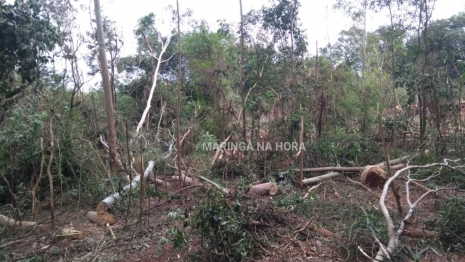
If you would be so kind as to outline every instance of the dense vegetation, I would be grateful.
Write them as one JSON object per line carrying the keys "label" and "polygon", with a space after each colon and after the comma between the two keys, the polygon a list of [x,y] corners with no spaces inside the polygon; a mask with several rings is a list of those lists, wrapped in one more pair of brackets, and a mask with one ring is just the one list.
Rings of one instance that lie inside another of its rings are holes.
{"label": "dense vegetation", "polygon": [[[180,18],[191,27],[179,35],[174,22],[171,36],[160,34],[156,13],[150,13],[139,19],[133,35],[137,40],[136,55],[120,57],[122,42],[115,23],[104,16],[103,24],[117,135],[118,153],[122,166],[113,175],[110,169],[110,156],[102,141],[108,136],[103,89],[99,84],[90,88],[83,74],[98,75],[100,71],[97,55],[97,32],[76,33],[76,4],[71,1],[39,0],[16,1],[12,4],[0,0],[0,213],[18,219],[38,221],[40,216],[49,216],[50,212],[40,215],[40,204],[52,199],[52,203],[85,208],[92,207],[111,193],[120,192],[126,175],[132,176],[130,165],[141,173],[149,160],[155,160],[155,176],[165,178],[177,173],[178,163],[173,156],[182,156],[182,169],[189,173],[205,176],[221,184],[232,179],[237,189],[230,199],[212,190],[199,204],[191,221],[182,216],[172,216],[192,225],[194,231],[203,240],[208,259],[237,260],[257,253],[268,241],[261,235],[254,235],[247,222],[254,217],[258,209],[249,198],[244,202],[243,187],[257,180],[266,181],[277,180],[279,172],[301,167],[346,166],[364,166],[406,155],[417,156],[413,161],[419,164],[433,163],[445,158],[461,158],[465,151],[465,105],[462,101],[465,75],[465,11],[444,20],[430,20],[434,1],[424,0],[398,1],[368,0],[358,5],[342,0],[334,7],[347,13],[353,20],[353,27],[341,32],[338,40],[319,49],[317,55],[309,55],[306,32],[299,28],[299,0],[278,0],[272,5],[243,14],[243,35],[239,26],[221,20],[217,31],[204,21],[194,21],[189,13]],[[447,185],[456,191],[437,211],[437,218],[427,227],[440,233],[435,243],[416,243],[420,250],[431,244],[446,252],[464,253],[465,231],[463,222],[465,178],[452,170],[427,181],[429,188]],[[356,238],[348,236],[341,254],[352,259],[360,246],[368,250],[374,233],[385,243],[387,238],[382,215],[374,209],[362,211],[352,204],[344,207],[344,216],[351,221]],[[306,151],[230,151],[212,165],[213,153],[201,149],[204,143],[220,143],[227,138],[232,142],[304,142]],[[304,216],[311,210],[316,214],[325,209],[318,203],[318,193],[302,201],[289,184],[299,185],[299,172],[286,177],[285,196],[274,200],[274,205]],[[369,10],[389,9],[391,23],[371,32],[366,31],[365,12]],[[155,73],[158,77],[149,111],[139,135],[134,134],[150,95]],[[171,228],[170,240],[181,248],[188,241],[183,228]],[[414,260],[422,254],[403,244],[397,256]],[[167,191],[155,188],[143,193],[150,196],[169,197]],[[166,49],[159,70],[153,54],[158,54],[167,42]],[[177,120],[182,144],[176,150]],[[122,214],[131,201],[125,198],[119,210]],[[433,169],[419,174],[423,179],[439,170]],[[11,231],[1,229],[0,234],[7,236]],[[170,10],[176,22],[177,10]]]}

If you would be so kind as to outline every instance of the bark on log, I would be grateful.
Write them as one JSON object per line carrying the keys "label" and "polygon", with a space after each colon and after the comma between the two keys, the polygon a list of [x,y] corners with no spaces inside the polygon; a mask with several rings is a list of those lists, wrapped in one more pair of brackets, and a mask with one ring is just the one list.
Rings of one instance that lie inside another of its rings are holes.
{"label": "bark on log", "polygon": [[[97,212],[106,211],[107,207],[108,208],[117,202],[121,200],[121,195],[117,192],[116,192],[104,199],[97,207]],[[127,191],[131,188],[135,188],[139,186],[141,177],[140,175],[133,179],[132,183],[127,185],[122,188],[123,191]],[[149,175],[153,168],[155,164],[155,162],[153,161],[149,161],[148,165],[143,175],[143,179],[146,179]]]}
{"label": "bark on log", "polygon": [[89,211],[87,214],[87,218],[91,221],[101,226],[105,226],[107,223],[111,225],[116,223],[117,220],[115,216],[112,215],[105,212],[103,212]]}
{"label": "bark on log", "polygon": [[251,194],[262,196],[268,195],[275,196],[278,190],[278,186],[277,183],[273,182],[266,182],[268,183],[257,184],[250,187],[249,192]]}
{"label": "bark on log", "polygon": [[330,172],[330,173],[316,177],[308,178],[303,180],[303,184],[306,185],[314,183],[316,183],[331,179],[342,175],[342,173],[338,172]]}
{"label": "bark on log", "polygon": [[0,224],[6,226],[12,227],[14,226],[18,226],[21,228],[27,229],[31,229],[37,226],[37,227],[39,230],[40,231],[45,231],[46,229],[45,225],[39,224],[38,226],[36,222],[28,221],[18,221],[16,220],[0,214]]}

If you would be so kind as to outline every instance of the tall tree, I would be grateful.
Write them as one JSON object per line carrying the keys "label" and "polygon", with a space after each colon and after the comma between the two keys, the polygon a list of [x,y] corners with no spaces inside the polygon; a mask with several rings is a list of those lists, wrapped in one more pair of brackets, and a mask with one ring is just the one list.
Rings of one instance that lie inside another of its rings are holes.
{"label": "tall tree", "polygon": [[96,20],[98,40],[99,46],[99,53],[98,55],[102,79],[105,98],[105,105],[106,117],[108,128],[108,141],[110,157],[110,171],[112,175],[116,175],[118,170],[117,161],[117,151],[116,147],[117,145],[116,130],[114,114],[113,96],[107,64],[105,44],[105,40],[102,21],[101,15],[100,2],[99,0],[94,0],[94,4]]}
{"label": "tall tree", "polygon": [[180,19],[179,0],[176,0],[177,8],[177,16],[178,38],[178,72],[177,79],[178,83],[177,94],[177,99],[176,122],[176,136],[177,158],[177,163],[178,175],[181,188],[183,184],[182,181],[181,151],[180,136],[180,119],[181,97],[181,90],[182,68],[182,55],[181,36],[180,23]]}
{"label": "tall tree", "polygon": [[244,55],[244,35],[243,28],[244,26],[243,19],[242,0],[239,0],[240,10],[240,79],[239,77],[240,84],[240,90],[242,106],[242,115],[241,113],[242,121],[242,136],[245,141],[246,139],[246,118],[245,97],[244,82],[243,77]]}

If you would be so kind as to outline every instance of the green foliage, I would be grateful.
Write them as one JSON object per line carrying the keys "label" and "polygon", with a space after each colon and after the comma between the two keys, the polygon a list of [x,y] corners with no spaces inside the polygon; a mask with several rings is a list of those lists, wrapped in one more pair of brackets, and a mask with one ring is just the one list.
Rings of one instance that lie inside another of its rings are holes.
{"label": "green foliage", "polygon": [[197,233],[202,239],[203,247],[206,248],[208,259],[212,261],[240,261],[251,253],[253,248],[253,238],[248,227],[249,216],[243,210],[238,202],[234,201],[230,203],[221,195],[216,191],[210,189],[206,199],[199,203],[195,210],[196,212],[192,219],[192,224],[193,232]]}
{"label": "green foliage", "polygon": [[439,240],[441,243],[447,250],[458,251],[463,254],[465,254],[465,223],[463,223],[463,217],[465,217],[465,202],[462,198],[454,197],[447,200],[443,203],[441,203],[439,211],[439,218],[436,222],[439,235]]}
{"label": "green foliage", "polygon": [[[374,248],[373,239],[373,234],[383,243],[387,243],[388,235],[384,217],[381,212],[377,212],[376,210],[368,210],[364,211],[359,208],[359,212],[354,214],[355,216],[355,220],[350,228],[346,228],[344,235],[348,241],[347,246],[341,250],[347,262],[357,258],[364,257],[364,255],[360,253],[358,247],[360,247],[364,250],[369,250]],[[376,254],[368,254],[373,256]]]}
{"label": "green foliage", "polygon": [[28,85],[34,82],[39,76],[39,69],[41,65],[46,63],[51,60],[47,53],[52,50],[55,45],[59,40],[58,29],[51,24],[49,16],[44,11],[38,1],[17,1],[12,5],[1,2],[0,3],[0,96],[1,100],[9,98],[20,92]]}
{"label": "green foliage", "polygon": [[317,197],[313,192],[306,198],[302,198],[303,193],[295,190],[294,185],[287,185],[281,186],[280,184],[280,190],[282,193],[278,195],[273,197],[273,203],[277,206],[283,208],[292,210],[297,214],[306,217],[312,217],[316,215],[313,210],[316,199],[317,201]]}
{"label": "green foliage", "polygon": [[[188,239],[187,234],[184,229],[177,226],[173,226],[166,230],[165,235],[161,237],[159,241],[158,248],[160,252],[163,246],[171,241],[174,247],[179,249],[183,248],[187,248]],[[172,211],[168,213],[168,219],[172,221],[179,221],[183,223],[185,228],[188,221],[186,216],[179,210],[177,211]]]}
{"label": "green foliage", "polygon": [[374,143],[373,140],[368,137],[357,134],[349,133],[344,129],[338,128],[335,133],[330,133],[323,139],[318,140],[311,149],[311,153],[309,155],[313,158],[312,161],[316,162],[315,166],[333,166],[338,164],[342,166],[355,166],[373,163],[375,162],[382,161],[383,156],[381,147],[379,143]]}

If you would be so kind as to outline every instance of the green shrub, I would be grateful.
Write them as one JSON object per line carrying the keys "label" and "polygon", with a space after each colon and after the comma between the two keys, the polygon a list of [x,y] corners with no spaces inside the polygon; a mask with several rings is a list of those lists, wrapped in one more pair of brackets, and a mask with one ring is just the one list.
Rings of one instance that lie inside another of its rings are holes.
{"label": "green shrub", "polygon": [[206,249],[208,261],[240,261],[251,253],[253,249],[253,239],[248,227],[249,216],[243,210],[238,202],[234,201],[230,203],[221,195],[215,191],[211,190],[208,193],[207,198],[196,207],[196,212],[192,220],[192,226],[193,232],[199,235],[202,240],[202,246]]}

